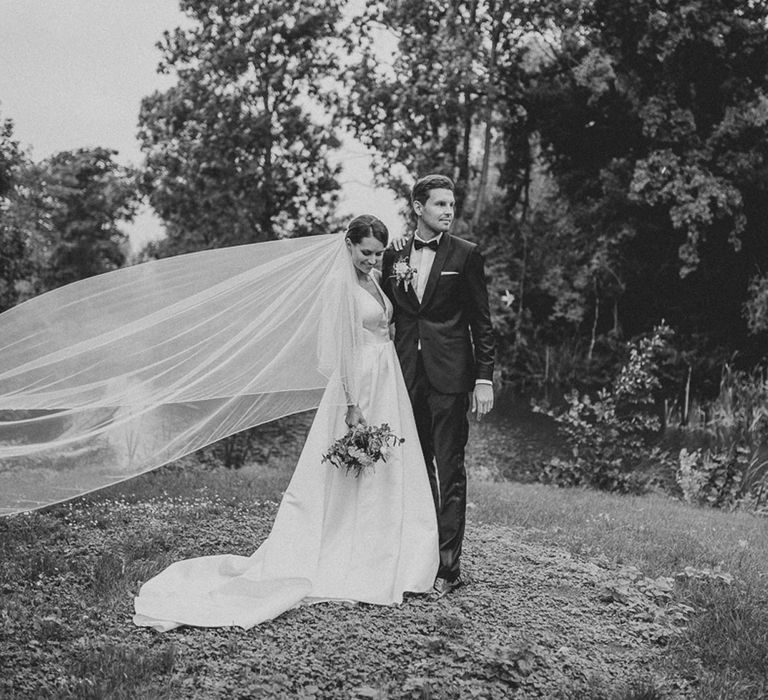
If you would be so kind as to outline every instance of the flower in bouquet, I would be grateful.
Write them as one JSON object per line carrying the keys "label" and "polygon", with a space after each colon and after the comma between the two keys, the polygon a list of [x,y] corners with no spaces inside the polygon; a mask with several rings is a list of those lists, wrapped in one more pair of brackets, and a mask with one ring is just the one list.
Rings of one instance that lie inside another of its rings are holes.
{"label": "flower in bouquet", "polygon": [[393,264],[391,277],[395,279],[398,284],[402,284],[405,291],[407,292],[417,274],[417,270],[411,266],[405,257],[401,257]]}
{"label": "flower in bouquet", "polygon": [[337,468],[343,468],[348,473],[352,472],[356,478],[368,470],[373,470],[379,461],[385,461],[392,447],[404,443],[404,438],[397,437],[391,430],[387,423],[378,426],[358,425],[350,428],[346,434],[332,443],[322,458],[323,463],[328,462]]}

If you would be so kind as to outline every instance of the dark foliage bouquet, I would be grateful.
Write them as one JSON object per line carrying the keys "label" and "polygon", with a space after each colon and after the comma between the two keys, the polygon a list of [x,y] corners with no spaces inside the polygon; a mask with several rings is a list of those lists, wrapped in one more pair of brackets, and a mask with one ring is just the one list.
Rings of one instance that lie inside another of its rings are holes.
{"label": "dark foliage bouquet", "polygon": [[376,462],[385,461],[391,447],[404,443],[404,438],[397,437],[391,430],[387,423],[377,426],[357,425],[349,429],[345,435],[333,442],[322,458],[322,462],[329,462],[337,468],[344,468],[347,473],[352,472],[356,478],[365,471],[374,469]]}

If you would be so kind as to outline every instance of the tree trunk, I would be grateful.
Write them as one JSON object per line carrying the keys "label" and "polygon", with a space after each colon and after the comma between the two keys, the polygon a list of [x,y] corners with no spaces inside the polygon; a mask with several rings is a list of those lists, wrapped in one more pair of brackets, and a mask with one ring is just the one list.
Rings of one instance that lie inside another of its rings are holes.
{"label": "tree trunk", "polygon": [[483,156],[480,179],[470,231],[474,231],[479,224],[482,214],[486,197],[486,193],[490,160],[490,156],[492,141],[491,111],[489,108],[486,112],[486,119],[483,149]]}
{"label": "tree trunk", "polygon": [[[474,102],[471,90],[471,86],[467,85],[463,91],[463,113],[461,117],[461,148],[455,161],[457,176],[456,208],[455,215],[457,219],[461,218],[466,202],[466,196],[469,191],[470,169],[470,156],[472,125]],[[458,14],[456,5],[461,3],[453,3],[448,20],[448,26],[452,29],[458,28],[462,24]],[[473,0],[469,9],[468,26],[476,27],[477,0]]]}
{"label": "tree trunk", "polygon": [[597,284],[597,280],[593,279],[593,285],[595,300],[594,317],[591,332],[591,336],[587,359],[591,362],[593,354],[594,347],[596,343],[596,333],[599,316],[599,298]]}
{"label": "tree trunk", "polygon": [[488,11],[494,22],[489,53],[487,73],[486,103],[484,113],[485,127],[483,143],[483,155],[478,190],[470,230],[474,231],[479,224],[486,200],[492,143],[492,126],[493,112],[496,96],[495,84],[496,76],[497,50],[502,28],[504,13],[496,20],[496,10],[494,2],[490,2]]}
{"label": "tree trunk", "polygon": [[518,286],[518,303],[515,324],[515,345],[518,346],[520,339],[520,330],[523,318],[525,295],[525,280],[527,265],[528,242],[527,237],[527,229],[526,222],[529,210],[529,205],[531,177],[531,164],[530,159],[528,159],[524,176],[523,199],[520,220],[520,233],[522,241],[522,254],[519,285]]}
{"label": "tree trunk", "polygon": [[263,205],[260,225],[262,240],[270,240],[274,238],[273,222],[274,212],[274,190],[273,167],[274,132],[272,109],[269,100],[269,91],[266,87],[262,94],[263,108],[265,113],[265,117],[268,121],[267,138],[265,144],[263,167],[263,178],[260,189]]}

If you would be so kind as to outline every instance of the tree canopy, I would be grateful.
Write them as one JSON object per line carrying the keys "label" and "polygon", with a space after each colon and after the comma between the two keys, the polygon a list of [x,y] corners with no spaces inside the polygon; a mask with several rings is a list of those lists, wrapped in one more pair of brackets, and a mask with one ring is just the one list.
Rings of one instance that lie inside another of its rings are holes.
{"label": "tree canopy", "polygon": [[[674,330],[684,361],[703,373],[731,358],[748,367],[764,361],[768,324],[768,143],[768,5],[752,0],[626,0],[532,0],[521,4],[506,0],[369,0],[356,16],[343,0],[232,0],[181,0],[187,23],[162,37],[160,70],[176,77],[173,87],[143,99],[138,134],[146,160],[137,181],[166,226],[167,237],[144,252],[152,256],[332,230],[339,187],[339,134],[344,127],[374,153],[375,181],[398,194],[406,210],[408,187],[413,178],[437,170],[457,180],[457,233],[481,242],[486,253],[502,365],[509,379],[573,381],[586,375],[599,378],[636,337],[665,320]],[[123,264],[124,241],[116,224],[134,213],[133,177],[101,149],[61,154],[35,165],[19,147],[7,120],[0,133],[0,240],[3,246],[0,304],[8,306],[41,289]]]}
{"label": "tree canopy", "polygon": [[217,4],[206,0],[185,0],[180,4],[191,23],[163,35],[161,71],[175,74],[178,83],[169,90],[146,97],[141,107],[139,136],[146,159],[143,184],[150,202],[166,224],[167,238],[154,249],[160,255],[322,231],[332,217],[337,198],[339,166],[329,156],[340,144],[329,120],[313,117],[313,99],[336,64],[333,41],[342,3],[313,0],[242,0]]}
{"label": "tree canopy", "polygon": [[600,257],[615,278],[603,292],[610,296],[620,291],[619,313],[629,333],[642,332],[663,317],[690,337],[707,337],[711,349],[751,351],[744,311],[750,297],[750,280],[768,266],[768,241],[761,224],[768,212],[768,33],[768,8],[760,3],[705,0],[683,4],[637,0],[619,4],[599,0],[581,3],[577,21],[561,25],[555,39],[549,42],[551,57],[531,79],[524,96],[530,133],[537,135],[560,194],[566,198],[591,265]]}
{"label": "tree canopy", "polygon": [[[497,0],[436,0],[390,3],[373,0],[355,23],[350,40],[350,61],[345,72],[349,98],[339,100],[341,111],[359,138],[377,151],[378,180],[405,196],[410,178],[439,170],[459,180],[459,232],[482,241],[489,252],[495,314],[507,368],[517,364],[521,373],[541,372],[552,348],[594,364],[601,350],[612,358],[621,343],[666,319],[678,332],[681,343],[704,361],[738,355],[746,364],[761,360],[768,322],[768,243],[763,224],[768,213],[768,6],[748,0],[695,0],[683,4],[659,0],[579,0],[514,3]],[[515,292],[514,305],[500,302],[501,292]],[[392,46],[391,57],[380,46]]]}
{"label": "tree canopy", "polygon": [[83,278],[115,269],[125,264],[128,240],[120,225],[133,219],[139,201],[134,173],[114,162],[115,152],[104,148],[83,149],[60,152],[35,164],[13,138],[13,122],[5,119],[0,136],[0,310],[4,310],[34,295]]}

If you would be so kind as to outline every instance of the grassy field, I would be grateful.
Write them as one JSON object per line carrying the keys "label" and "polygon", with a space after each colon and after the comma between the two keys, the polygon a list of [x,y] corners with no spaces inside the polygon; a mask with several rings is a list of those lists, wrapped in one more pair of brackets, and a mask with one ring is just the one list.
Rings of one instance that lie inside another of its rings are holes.
{"label": "grassy field", "polygon": [[[577,561],[594,562],[605,571],[637,569],[637,581],[673,581],[670,602],[689,611],[685,626],[653,653],[647,677],[638,668],[623,686],[610,676],[565,682],[539,690],[523,681],[526,649],[500,660],[459,641],[471,628],[484,648],[511,623],[483,617],[477,604],[486,594],[479,585],[476,600],[471,585],[459,600],[462,608],[434,609],[427,601],[411,601],[400,610],[314,606],[251,630],[189,630],[160,635],[131,626],[131,601],[141,582],[178,558],[223,551],[248,555],[267,533],[295,456],[284,453],[266,464],[237,471],[167,468],[47,511],[0,520],[0,697],[15,698],[293,697],[300,687],[302,697],[504,697],[516,688],[517,697],[591,698],[608,700],[677,697],[657,679],[672,675],[686,679],[697,698],[768,698],[768,522],[750,515],[693,508],[660,495],[633,497],[486,480],[470,475],[469,524],[492,543],[498,530],[502,557],[519,547],[536,545],[536,552],[569,552]],[[379,657],[371,659],[354,649],[331,650],[355,635]],[[466,664],[463,686],[440,670],[440,655],[456,667]],[[413,642],[407,650],[391,645],[409,629]],[[407,652],[410,675],[398,675]]]}
{"label": "grassy field", "polygon": [[525,540],[565,547],[573,553],[616,565],[632,565],[649,577],[675,576],[675,597],[696,610],[685,632],[673,646],[678,662],[700,678],[700,698],[768,698],[768,520],[745,513],[731,513],[689,506],[663,495],[621,496],[580,489],[560,490],[541,485],[501,485],[483,482],[472,485],[473,519],[520,528]]}

